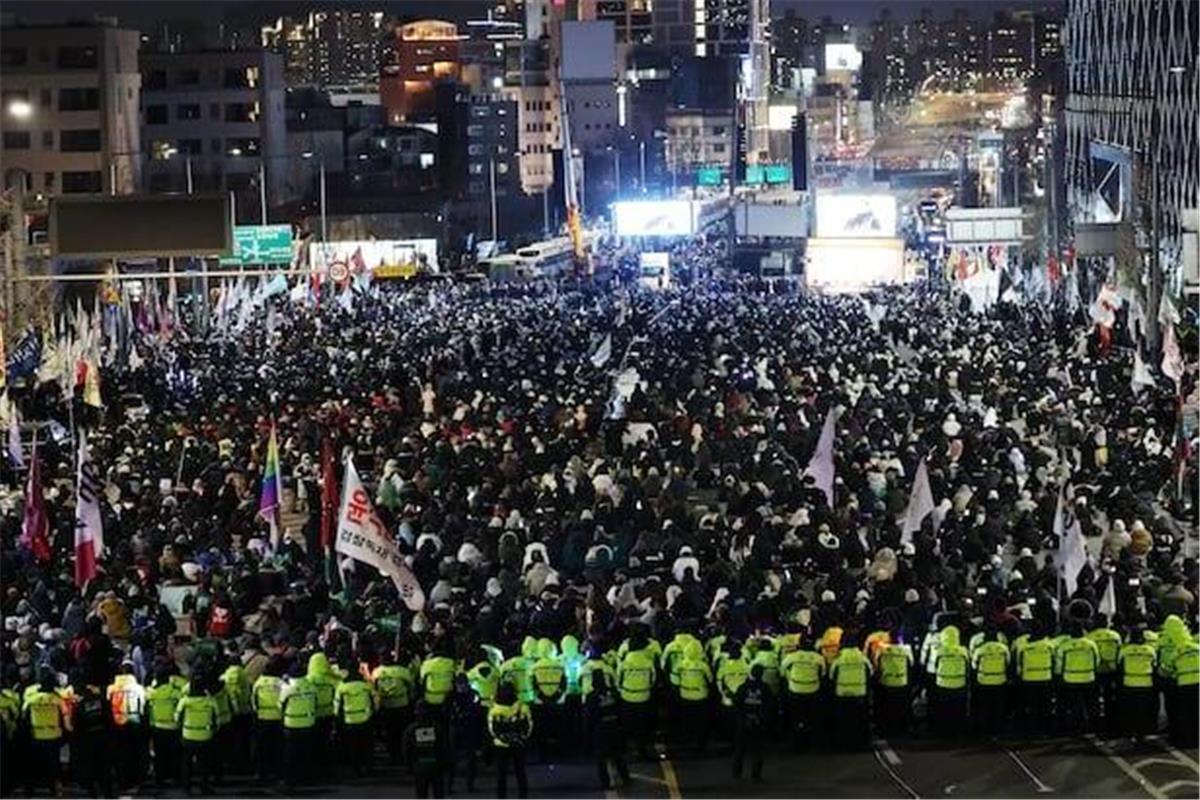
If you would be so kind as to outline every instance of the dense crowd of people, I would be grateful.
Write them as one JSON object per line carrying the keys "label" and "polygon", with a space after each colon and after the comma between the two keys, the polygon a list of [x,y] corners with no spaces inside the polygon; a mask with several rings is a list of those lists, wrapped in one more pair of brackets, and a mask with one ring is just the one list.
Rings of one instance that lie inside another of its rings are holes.
{"label": "dense crowd of people", "polygon": [[[8,387],[40,449],[51,557],[35,555],[22,541],[24,471],[9,465],[2,528],[4,790],[60,786],[63,744],[69,743],[68,776],[96,797],[141,784],[209,789],[234,775],[297,785],[406,764],[421,796],[476,786],[482,763],[495,771],[497,793],[527,793],[526,752],[548,761],[590,753],[601,785],[629,778],[627,758],[704,754],[711,738],[732,743],[735,774],[759,778],[772,740],[797,748],[866,746],[871,728],[885,734],[1149,735],[1162,725],[1178,744],[1194,741],[1200,673],[1195,542],[1196,464],[1178,399],[1195,393],[1195,319],[1179,325],[1189,363],[1179,387],[1165,377],[1131,388],[1134,343],[1121,312],[1113,337],[1098,337],[1086,310],[1003,303],[980,315],[944,292],[909,287],[846,297],[769,291],[699,275],[684,289],[650,291],[572,282],[372,289],[340,301],[260,298],[254,313],[204,320],[198,305],[169,334],[145,331],[118,345],[103,375],[104,411],[68,402],[56,383]],[[322,445],[353,461],[425,594],[424,609],[409,611],[390,579],[321,547]],[[85,429],[100,475],[105,548],[97,577],[78,588],[73,579],[76,437]],[[257,510],[270,431],[277,433],[286,506],[277,542]],[[1086,538],[1087,564],[1064,576],[1059,535],[1068,515]],[[904,522],[919,465],[926,465],[934,507],[907,536]],[[832,427],[832,490],[814,468],[827,420]]]}

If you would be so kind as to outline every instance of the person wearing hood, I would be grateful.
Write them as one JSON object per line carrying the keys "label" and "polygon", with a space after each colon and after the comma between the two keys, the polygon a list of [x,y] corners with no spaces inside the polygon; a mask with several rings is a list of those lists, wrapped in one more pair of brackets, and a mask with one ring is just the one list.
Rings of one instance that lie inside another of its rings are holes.
{"label": "person wearing hood", "polygon": [[[673,730],[676,746],[682,748],[684,741],[689,740],[694,744],[698,755],[703,756],[705,752],[710,728],[707,718],[712,709],[711,698],[714,676],[704,653],[703,645],[692,636],[682,647],[682,653],[672,664],[670,681],[676,693],[678,716]],[[664,662],[667,655],[664,649]]]}
{"label": "person wearing hood", "polygon": [[[1193,639],[1181,617],[1171,613],[1164,620],[1157,638],[1157,658],[1156,685],[1161,695],[1168,715],[1168,728],[1174,738],[1179,738],[1180,734],[1179,728],[1181,716],[1180,710],[1175,703],[1177,686],[1176,666],[1179,656]],[[1185,687],[1191,679],[1190,674],[1184,674]],[[1190,664],[1185,659],[1185,666],[1190,668]]]}
{"label": "person wearing hood", "polygon": [[328,763],[332,745],[333,726],[335,717],[334,696],[342,677],[330,664],[327,655],[322,652],[316,652],[309,657],[306,676],[308,683],[315,695],[315,712],[316,722],[313,734],[314,755],[321,763]]}
{"label": "person wearing hood", "polygon": [[939,632],[940,644],[933,656],[934,688],[931,697],[931,717],[935,734],[945,738],[953,738],[962,734],[967,713],[967,681],[969,658],[967,650],[960,642],[959,628],[955,625],[948,625]]}

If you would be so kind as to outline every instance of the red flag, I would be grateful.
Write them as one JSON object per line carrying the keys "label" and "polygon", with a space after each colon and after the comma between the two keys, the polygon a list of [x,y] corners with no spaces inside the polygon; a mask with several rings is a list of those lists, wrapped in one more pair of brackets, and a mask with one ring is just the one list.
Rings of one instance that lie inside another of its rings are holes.
{"label": "red flag", "polygon": [[335,471],[335,461],[332,442],[328,437],[323,437],[321,457],[322,465],[321,511],[320,534],[320,544],[323,550],[328,553],[332,548],[338,510],[338,494]]}
{"label": "red flag", "polygon": [[38,561],[45,563],[51,560],[52,552],[49,540],[49,521],[45,506],[41,475],[40,460],[35,443],[31,458],[31,463],[24,496],[24,512],[21,537],[21,544],[32,553]]}

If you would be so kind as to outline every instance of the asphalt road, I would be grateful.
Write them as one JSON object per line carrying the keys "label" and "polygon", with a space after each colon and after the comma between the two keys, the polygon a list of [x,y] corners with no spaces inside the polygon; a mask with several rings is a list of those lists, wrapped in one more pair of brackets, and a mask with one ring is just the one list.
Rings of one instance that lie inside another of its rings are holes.
{"label": "asphalt road", "polygon": [[[915,739],[875,741],[870,750],[854,753],[769,753],[761,782],[733,779],[730,759],[721,755],[631,763],[631,784],[606,792],[600,790],[592,763],[579,759],[559,764],[530,763],[528,772],[532,797],[595,798],[845,798],[1036,798],[1040,796],[1071,798],[1194,798],[1200,795],[1200,771],[1198,750],[1179,751],[1157,737],[1136,745],[1128,740],[1053,739],[1025,742],[1000,740],[954,743]],[[306,798],[329,797],[406,798],[415,796],[411,780],[399,770],[385,766],[372,777],[297,789],[295,796]],[[284,792],[235,779],[220,787],[219,795],[253,798],[280,797]],[[495,791],[494,773],[485,767],[472,794],[465,793],[461,778],[453,797],[492,797]],[[181,797],[176,789],[166,796]]]}

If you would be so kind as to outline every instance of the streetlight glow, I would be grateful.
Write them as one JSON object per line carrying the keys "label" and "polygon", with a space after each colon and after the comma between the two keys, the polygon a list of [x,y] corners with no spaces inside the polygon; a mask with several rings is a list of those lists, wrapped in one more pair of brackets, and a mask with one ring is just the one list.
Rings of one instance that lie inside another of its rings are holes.
{"label": "streetlight glow", "polygon": [[29,119],[32,115],[33,111],[33,107],[31,103],[25,99],[18,98],[11,101],[8,106],[9,113],[15,118],[23,120]]}

